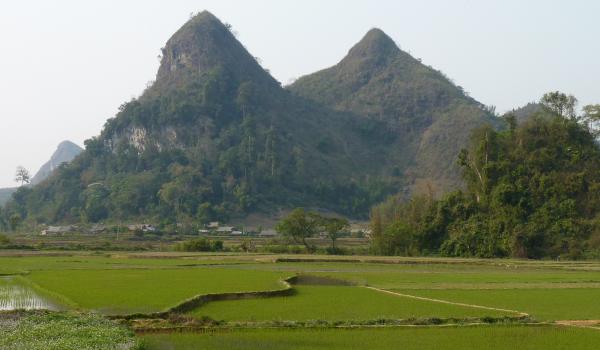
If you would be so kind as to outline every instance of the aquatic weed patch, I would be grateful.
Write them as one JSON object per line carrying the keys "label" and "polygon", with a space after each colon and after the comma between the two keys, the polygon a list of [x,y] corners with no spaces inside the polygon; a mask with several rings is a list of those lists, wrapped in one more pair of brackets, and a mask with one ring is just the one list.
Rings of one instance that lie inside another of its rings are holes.
{"label": "aquatic weed patch", "polygon": [[98,349],[109,350],[125,350],[142,349],[132,332],[123,326],[97,315],[91,314],[57,313],[41,311],[35,312],[17,312],[0,314],[0,349],[7,350],[94,350]]}

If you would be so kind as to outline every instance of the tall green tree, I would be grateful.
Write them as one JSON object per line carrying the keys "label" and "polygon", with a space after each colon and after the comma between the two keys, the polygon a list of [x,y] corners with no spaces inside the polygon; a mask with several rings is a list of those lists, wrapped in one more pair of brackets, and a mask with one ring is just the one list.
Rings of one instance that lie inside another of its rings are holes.
{"label": "tall green tree", "polygon": [[22,219],[21,215],[15,213],[11,215],[10,214],[9,221],[10,228],[13,232],[17,230],[22,221]]}
{"label": "tall green tree", "polygon": [[598,137],[600,132],[600,104],[595,104],[593,105],[587,105],[583,107],[583,115],[582,120],[585,122],[589,129],[595,137]]}
{"label": "tall green tree", "polygon": [[322,217],[321,220],[321,226],[323,230],[331,241],[332,245],[332,252],[336,252],[336,247],[335,245],[336,241],[340,236],[343,232],[345,230],[349,228],[349,223],[346,218],[328,217]]}
{"label": "tall green tree", "polygon": [[313,252],[316,248],[306,240],[318,233],[320,227],[321,219],[317,213],[313,212],[308,212],[303,208],[296,208],[287,216],[280,221],[276,226],[276,231],[285,236],[293,240],[294,242],[303,244],[309,252]]}
{"label": "tall green tree", "polygon": [[573,95],[568,95],[564,93],[557,91],[552,92],[548,92],[541,98],[540,103],[545,107],[551,111],[565,118],[573,119],[577,118],[576,112],[577,100]]}

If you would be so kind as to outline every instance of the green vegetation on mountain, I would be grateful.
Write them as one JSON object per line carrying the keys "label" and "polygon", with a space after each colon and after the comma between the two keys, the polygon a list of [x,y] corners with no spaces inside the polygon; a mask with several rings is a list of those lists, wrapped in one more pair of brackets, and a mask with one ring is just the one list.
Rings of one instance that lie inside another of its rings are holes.
{"label": "green vegetation on mountain", "polygon": [[12,195],[17,189],[18,188],[0,188],[0,207],[4,205],[5,203],[9,201]]}
{"label": "green vegetation on mountain", "polygon": [[531,102],[521,107],[514,109],[508,113],[515,116],[516,123],[521,123],[525,122],[537,114],[542,110],[542,104],[535,102]]}
{"label": "green vegetation on mountain", "polygon": [[37,222],[75,221],[82,220],[92,222],[109,219],[127,219],[139,217],[171,221],[192,221],[225,220],[229,216],[258,210],[301,205],[326,207],[354,216],[365,216],[370,206],[398,188],[402,178],[382,173],[378,164],[384,163],[382,141],[370,137],[365,125],[353,121],[349,115],[318,106],[286,92],[256,61],[235,38],[228,28],[210,13],[204,12],[194,17],[167,41],[156,82],[140,97],[122,105],[116,117],[108,121],[99,137],[86,141],[86,151],[72,164],[60,167],[51,179],[32,189],[19,189],[8,209]]}
{"label": "green vegetation on mountain", "polygon": [[501,122],[490,113],[487,108],[467,95],[460,86],[454,85],[443,73],[424,65],[417,59],[399,49],[392,39],[379,29],[371,29],[364,38],[349,51],[348,55],[335,66],[301,78],[289,87],[292,92],[337,110],[351,113],[373,125],[385,125],[386,135],[380,135],[388,141],[386,154],[392,166],[391,171],[402,175],[409,184],[419,186],[426,182],[442,191],[460,186],[460,175],[454,160],[460,151],[467,143],[470,130],[489,123],[499,128]]}
{"label": "green vegetation on mountain", "polygon": [[[287,91],[267,73],[236,39],[229,29],[210,13],[204,12],[195,16],[171,37],[163,49],[162,60],[155,82],[141,96],[122,105],[116,117],[108,120],[99,136],[85,142],[86,151],[71,164],[60,166],[50,179],[33,188],[20,188],[5,212],[16,213],[26,221],[38,223],[144,219],[165,223],[221,220],[251,212],[298,206],[324,208],[355,217],[365,217],[371,206],[393,193],[405,192],[421,178],[457,185],[449,158],[455,157],[463,143],[463,134],[475,126],[494,121],[479,103],[468,97],[440,73],[423,65],[402,51],[380,30],[372,30],[342,62],[341,77],[351,76],[347,81],[328,76],[311,85],[314,97],[299,88],[322,74],[303,78]],[[314,98],[323,95],[326,102]]]}
{"label": "green vegetation on mountain", "polygon": [[540,113],[521,124],[510,123],[509,130],[497,131],[487,126],[474,131],[470,146],[461,152],[458,161],[463,171],[467,189],[451,193],[436,201],[431,195],[414,196],[407,204],[393,198],[372,210],[372,225],[374,232],[374,249],[381,254],[419,254],[435,252],[450,256],[501,257],[509,256],[535,258],[564,256],[574,258],[597,252],[600,247],[599,225],[600,151],[591,126],[594,122],[594,113],[588,113],[580,117],[575,114],[575,99],[559,93],[548,93],[541,101],[544,107]]}

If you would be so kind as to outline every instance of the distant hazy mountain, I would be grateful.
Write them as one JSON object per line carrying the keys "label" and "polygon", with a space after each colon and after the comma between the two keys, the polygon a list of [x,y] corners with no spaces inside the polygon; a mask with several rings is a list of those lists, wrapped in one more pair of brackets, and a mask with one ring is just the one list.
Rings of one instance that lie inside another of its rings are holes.
{"label": "distant hazy mountain", "polygon": [[10,198],[13,193],[17,190],[16,186],[15,188],[0,188],[0,206],[4,205]]}
{"label": "distant hazy mountain", "polygon": [[[62,164],[71,162],[71,161],[84,150],[82,148],[70,141],[62,141],[59,145],[51,157],[38,171],[31,179],[31,185],[33,186],[40,183],[49,177],[56,168]],[[19,187],[15,187],[13,188],[0,188],[0,206],[5,204],[9,200],[11,196]]]}
{"label": "distant hazy mountain", "polygon": [[71,162],[76,156],[80,154],[83,150],[82,148],[70,141],[62,141],[58,146],[56,150],[52,155],[49,161],[46,162],[31,179],[31,184],[35,185],[41,182],[50,176],[55,169],[62,164]]}

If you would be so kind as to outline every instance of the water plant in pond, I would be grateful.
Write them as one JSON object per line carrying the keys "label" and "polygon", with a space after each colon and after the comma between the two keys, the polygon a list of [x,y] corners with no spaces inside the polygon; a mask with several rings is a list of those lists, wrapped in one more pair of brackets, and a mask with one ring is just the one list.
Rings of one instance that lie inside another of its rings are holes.
{"label": "water plant in pond", "polygon": [[41,349],[48,350],[132,350],[141,348],[133,333],[124,327],[99,315],[90,314],[58,313],[46,311],[20,311],[0,314],[0,349],[5,350]]}

